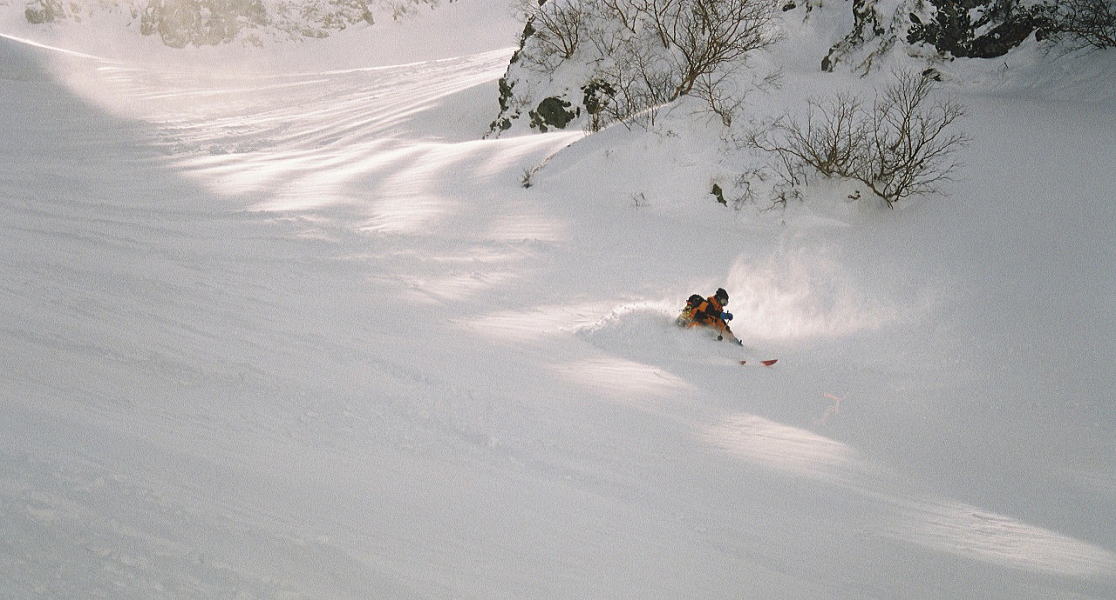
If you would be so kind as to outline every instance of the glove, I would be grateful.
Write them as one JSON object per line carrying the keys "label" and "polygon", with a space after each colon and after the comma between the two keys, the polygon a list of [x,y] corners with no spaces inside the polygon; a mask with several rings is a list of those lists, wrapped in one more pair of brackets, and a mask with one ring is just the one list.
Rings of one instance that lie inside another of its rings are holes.
{"label": "glove", "polygon": [[727,312],[722,312],[721,314],[721,318],[726,321],[730,321],[733,319],[733,315],[731,313]]}

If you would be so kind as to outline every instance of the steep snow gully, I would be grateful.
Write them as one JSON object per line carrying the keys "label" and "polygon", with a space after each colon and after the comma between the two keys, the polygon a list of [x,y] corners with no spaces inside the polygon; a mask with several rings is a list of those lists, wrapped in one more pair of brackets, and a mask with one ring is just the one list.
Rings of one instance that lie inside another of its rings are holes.
{"label": "steep snow gully", "polygon": [[[1057,442],[1056,458],[1039,458],[1031,442],[1013,459],[1010,428],[1053,437],[1080,430],[1085,445],[1114,430],[982,414],[959,426],[956,405],[933,403],[938,396],[967,400],[989,389],[976,366],[926,364],[963,321],[945,321],[945,332],[903,321],[901,303],[923,298],[923,288],[878,297],[840,282],[859,259],[878,250],[870,232],[832,226],[789,233],[747,226],[738,250],[708,236],[708,225],[572,196],[556,181],[525,191],[518,184],[525,170],[581,137],[577,132],[480,141],[510,49],[394,66],[225,73],[71,55],[0,36],[0,465],[0,596],[16,598],[1116,598],[1111,448],[1069,474],[1065,465],[1085,452],[1071,441]],[[669,326],[676,301],[719,277],[736,284],[743,311],[786,317],[781,326],[744,321],[757,334],[743,353]],[[740,369],[734,360],[781,355],[778,369]],[[888,242],[920,234],[880,223]],[[988,481],[1001,466],[1004,478],[1031,478],[1033,486]],[[926,335],[929,350],[909,350],[907,335]],[[701,273],[702,255],[722,261],[721,271]],[[887,351],[911,362],[897,365],[882,359]]]}

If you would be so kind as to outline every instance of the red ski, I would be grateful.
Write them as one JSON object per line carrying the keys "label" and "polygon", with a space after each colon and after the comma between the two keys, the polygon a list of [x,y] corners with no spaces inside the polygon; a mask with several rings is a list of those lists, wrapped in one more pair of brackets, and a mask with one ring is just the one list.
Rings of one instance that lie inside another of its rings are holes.
{"label": "red ski", "polygon": [[[771,359],[769,360],[761,360],[758,364],[765,366],[771,366],[775,364],[779,359]],[[745,360],[741,360],[738,362],[742,365],[748,365],[754,363],[749,363]]]}

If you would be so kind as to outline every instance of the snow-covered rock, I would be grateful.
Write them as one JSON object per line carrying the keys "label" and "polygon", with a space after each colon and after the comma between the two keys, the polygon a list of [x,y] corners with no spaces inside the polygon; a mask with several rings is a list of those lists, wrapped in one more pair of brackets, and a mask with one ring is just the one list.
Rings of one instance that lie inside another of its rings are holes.
{"label": "snow-covered rock", "polygon": [[877,58],[896,47],[905,48],[911,54],[935,55],[942,58],[993,58],[1005,55],[1034,34],[1043,39],[1051,25],[1050,7],[1043,2],[983,0],[852,0],[853,28],[821,61],[822,70],[831,71],[842,67],[864,73],[871,70]]}
{"label": "snow-covered rock", "polygon": [[[958,58],[991,59],[1001,57],[1020,48],[1028,40],[1039,42],[1053,39],[1061,26],[1058,5],[1046,0],[846,0],[837,2],[817,0],[787,0],[771,4],[780,17],[771,23],[792,45],[815,48],[819,31],[835,34],[810,62],[820,70],[850,72],[864,77],[876,71],[897,54],[929,69]],[[499,113],[491,125],[491,135],[580,127],[598,130],[608,103],[632,89],[632,83],[616,78],[616,53],[626,51],[633,38],[620,24],[600,19],[607,11],[582,9],[578,36],[566,35],[570,40],[556,38],[553,28],[572,27],[570,19],[559,18],[567,3],[548,0],[523,29],[520,46],[500,83]],[[756,62],[752,53],[737,65],[733,77],[758,77],[748,73]],[[639,59],[672,63],[670,52],[651,48]],[[607,43],[600,43],[601,31],[609,32]],[[582,3],[592,8],[598,3]]]}

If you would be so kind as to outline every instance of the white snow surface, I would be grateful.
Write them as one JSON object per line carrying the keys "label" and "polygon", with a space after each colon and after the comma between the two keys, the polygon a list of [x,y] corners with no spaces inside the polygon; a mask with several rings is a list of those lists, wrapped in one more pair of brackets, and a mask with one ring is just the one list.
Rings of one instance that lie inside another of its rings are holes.
{"label": "white snow surface", "polygon": [[[725,167],[698,140],[702,121],[681,117],[668,135],[614,127],[587,139],[575,131],[482,140],[519,27],[500,0],[459,0],[414,21],[369,28],[298,48],[167,50],[148,42],[27,28],[7,18],[0,51],[0,598],[850,598],[1116,598],[1116,103],[1110,85],[1115,54],[1095,53],[1073,62],[1026,49],[1010,84],[956,65],[954,90],[969,109],[966,167],[941,196],[908,200],[893,210],[847,199],[849,184],[820,183],[806,202],[774,211],[725,209],[705,193]],[[686,296],[726,287],[743,350],[671,325]],[[785,87],[760,100],[773,108],[858,82],[816,72],[812,57],[784,73]],[[779,357],[774,368],[737,364]],[[527,190],[520,180],[546,158]]]}

